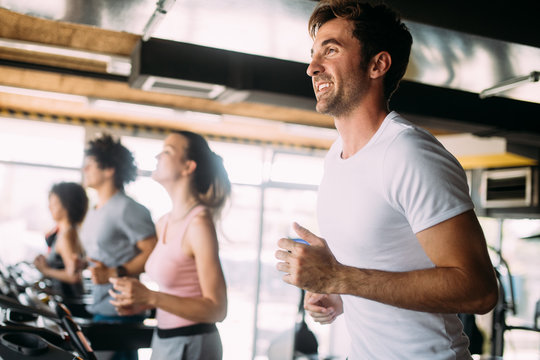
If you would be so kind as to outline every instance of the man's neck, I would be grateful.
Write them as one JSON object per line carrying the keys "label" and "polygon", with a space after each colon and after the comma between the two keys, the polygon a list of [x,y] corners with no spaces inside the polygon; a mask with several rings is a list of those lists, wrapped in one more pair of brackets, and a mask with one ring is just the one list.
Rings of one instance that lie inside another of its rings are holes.
{"label": "man's neck", "polygon": [[355,111],[342,117],[338,117],[334,118],[336,127],[343,141],[343,151],[341,155],[343,159],[349,158],[363,148],[369,141],[377,131],[388,114],[388,110],[384,108],[378,108],[372,109],[360,108]]}
{"label": "man's neck", "polygon": [[96,206],[98,209],[102,206],[120,190],[111,183],[104,183],[106,184],[102,184],[99,188],[96,188],[97,193],[98,197],[98,202]]}

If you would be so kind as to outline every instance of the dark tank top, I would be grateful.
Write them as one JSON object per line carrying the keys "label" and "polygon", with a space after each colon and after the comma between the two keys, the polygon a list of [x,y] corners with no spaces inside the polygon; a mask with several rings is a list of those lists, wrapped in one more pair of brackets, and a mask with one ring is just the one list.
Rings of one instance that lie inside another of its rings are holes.
{"label": "dark tank top", "polygon": [[[76,299],[81,298],[84,292],[83,288],[82,283],[71,284],[63,282],[57,279],[51,279],[54,292],[66,299]],[[63,260],[60,254],[56,252],[55,246],[58,234],[58,231],[56,231],[46,237],[46,242],[50,249],[48,255],[46,259],[47,263],[51,268],[58,269],[64,269],[65,267]]]}

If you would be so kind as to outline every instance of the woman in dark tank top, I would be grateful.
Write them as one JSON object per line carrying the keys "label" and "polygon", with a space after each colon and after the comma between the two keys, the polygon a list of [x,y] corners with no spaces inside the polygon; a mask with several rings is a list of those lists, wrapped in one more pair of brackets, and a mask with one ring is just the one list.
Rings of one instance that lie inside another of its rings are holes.
{"label": "woman in dark tank top", "polygon": [[80,297],[83,292],[81,274],[81,261],[84,251],[78,236],[78,227],[82,222],[88,208],[88,200],[85,190],[81,185],[70,182],[61,182],[53,186],[49,194],[49,209],[56,226],[46,237],[46,241],[49,248],[48,256],[40,255],[35,258],[34,265],[44,276],[53,280],[53,290],[66,299]]}

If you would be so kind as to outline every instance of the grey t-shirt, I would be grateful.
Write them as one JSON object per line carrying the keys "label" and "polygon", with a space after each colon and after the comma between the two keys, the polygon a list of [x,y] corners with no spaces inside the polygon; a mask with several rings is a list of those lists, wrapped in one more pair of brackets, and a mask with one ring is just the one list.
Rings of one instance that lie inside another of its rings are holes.
{"label": "grey t-shirt", "polygon": [[[101,207],[90,209],[82,225],[80,236],[88,257],[102,262],[108,267],[114,267],[124,264],[136,256],[139,252],[136,243],[147,238],[155,235],[155,228],[148,210],[143,206],[119,191]],[[93,285],[93,304],[88,306],[88,311],[94,314],[110,316],[118,315],[113,305],[109,304],[110,296],[107,291],[112,288],[111,284]]]}

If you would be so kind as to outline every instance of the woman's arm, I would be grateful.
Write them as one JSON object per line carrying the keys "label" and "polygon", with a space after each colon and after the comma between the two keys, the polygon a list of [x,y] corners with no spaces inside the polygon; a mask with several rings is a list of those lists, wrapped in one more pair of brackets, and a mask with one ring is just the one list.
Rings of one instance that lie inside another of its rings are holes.
{"label": "woman's arm", "polygon": [[78,246],[78,237],[75,229],[69,229],[69,230],[58,233],[58,238],[56,244],[55,243],[56,250],[61,257],[64,264],[64,269],[55,269],[50,267],[46,262],[44,257],[40,258],[39,257],[33,262],[44,276],[56,279],[66,283],[74,284],[81,281],[80,260],[79,254],[80,250],[80,246]]}
{"label": "woman's arm", "polygon": [[117,307],[136,306],[156,307],[186,319],[196,322],[216,322],[224,320],[227,310],[227,298],[225,281],[218,254],[218,244],[214,226],[208,214],[201,214],[192,220],[185,234],[183,248],[187,256],[193,256],[195,260],[203,297],[191,298],[181,297],[150,290],[135,279],[127,278],[119,278],[112,281],[114,288],[118,293],[110,292],[114,299],[111,303]]}

